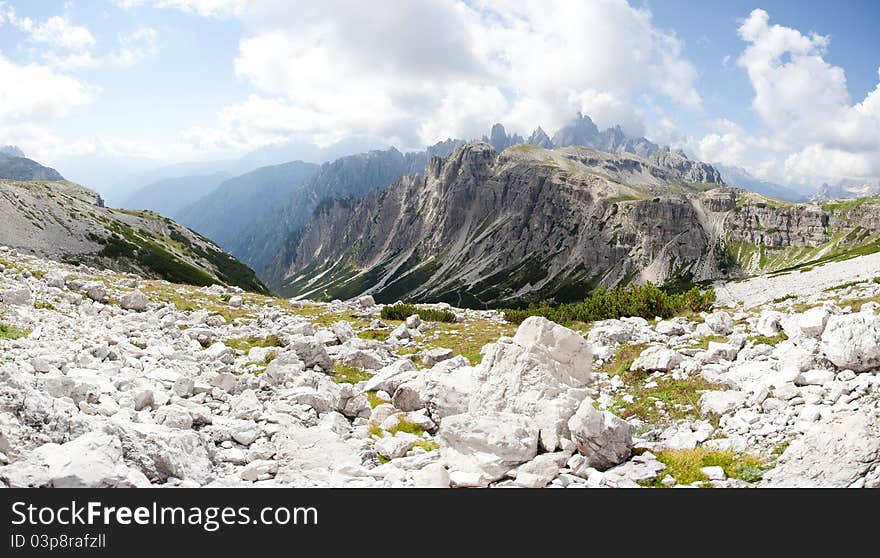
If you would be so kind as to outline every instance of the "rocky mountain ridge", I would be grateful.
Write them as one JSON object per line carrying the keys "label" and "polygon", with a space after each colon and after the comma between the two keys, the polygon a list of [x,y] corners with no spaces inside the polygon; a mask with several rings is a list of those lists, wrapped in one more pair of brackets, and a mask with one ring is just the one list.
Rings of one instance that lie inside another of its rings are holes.
{"label": "rocky mountain ridge", "polygon": [[484,142],[461,147],[449,159],[432,158],[425,177],[408,176],[384,191],[372,193],[360,201],[349,198],[324,201],[307,227],[288,244],[289,259],[275,262],[287,267],[285,282],[276,286],[284,295],[345,298],[367,293],[386,303],[401,299],[479,307],[548,298],[560,302],[580,299],[594,288],[635,281],[663,283],[681,280],[696,281],[779,270],[824,258],[843,258],[852,250],[870,249],[880,237],[872,204],[850,207],[787,204],[724,186],[716,169],[662,149],[647,159],[627,154],[613,155],[586,148],[546,149],[519,144],[499,154]]}

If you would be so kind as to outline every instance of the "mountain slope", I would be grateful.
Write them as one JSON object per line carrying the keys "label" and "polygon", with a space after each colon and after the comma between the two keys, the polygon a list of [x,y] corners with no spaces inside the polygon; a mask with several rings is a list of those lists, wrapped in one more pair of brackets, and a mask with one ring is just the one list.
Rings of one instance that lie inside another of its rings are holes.
{"label": "mountain slope", "polygon": [[109,209],[104,206],[99,194],[70,182],[0,180],[0,244],[48,258],[71,263],[80,263],[195,285],[226,284],[257,292],[266,292],[265,286],[258,280],[252,270],[219,249],[215,244],[170,220],[151,212]]}
{"label": "mountain slope", "polygon": [[318,169],[317,165],[298,161],[289,163],[261,168],[246,174],[227,180],[207,195],[178,212],[176,216],[179,221],[189,227],[210,238],[220,246],[234,254],[240,233],[269,207],[275,206],[297,189],[304,179],[311,175]]}
{"label": "mountain slope", "polygon": [[157,181],[141,188],[122,204],[123,208],[149,210],[173,218],[179,211],[204,197],[216,189],[225,181],[232,177],[228,173],[218,172],[214,174],[185,176]]}
{"label": "mountain slope", "polygon": [[[369,291],[382,301],[409,298],[474,306],[531,297],[537,293],[563,300],[602,284],[609,285],[635,278],[662,281],[686,271],[702,276],[714,274],[723,258],[712,250],[713,235],[702,227],[696,210],[683,194],[715,187],[721,181],[712,167],[666,152],[652,161],[629,155],[613,155],[582,147],[551,150],[518,144],[498,155],[490,145],[480,142],[466,145],[446,159],[431,158],[425,178],[409,175],[385,191],[372,193],[359,202],[351,199],[329,200],[321,204],[308,226],[290,244],[291,260],[274,262],[287,268],[285,280],[277,286],[280,292],[293,295],[347,297]],[[661,200],[657,194],[678,196]]]}
{"label": "mountain slope", "polygon": [[[371,190],[384,188],[405,174],[423,172],[427,157],[424,152],[404,154],[393,148],[385,151],[376,151],[344,157],[323,165],[312,175],[278,199],[276,204],[265,206],[264,211],[244,227],[228,247],[231,252],[255,269],[269,282],[279,276],[277,269],[270,267],[273,259],[283,247],[290,234],[306,224],[315,208],[322,199],[329,196],[346,196],[361,197]],[[436,147],[442,152],[444,147]]]}
{"label": "mountain slope", "polygon": [[663,283],[704,280],[777,270],[875,248],[880,228],[873,205],[857,208],[833,208],[788,204],[723,186],[718,171],[706,164],[690,161],[675,152],[660,150],[647,159],[627,154],[614,155],[579,146],[552,150],[520,145],[498,154],[485,142],[466,145],[447,159],[431,158],[425,178],[409,175],[383,192],[374,192],[359,201],[351,198],[324,200],[311,221],[291,242],[276,265],[286,269],[284,281],[272,286],[285,295],[342,299],[368,292],[384,303],[402,299],[430,302],[441,301],[473,307],[519,303],[548,298],[559,302],[579,299],[595,288],[633,281]]}
{"label": "mountain slope", "polygon": [[[42,165],[30,159],[24,157],[20,150],[9,147],[0,152],[0,179],[19,180],[42,180],[57,181],[64,180],[63,176],[56,170]],[[16,154],[22,154],[18,157]]]}

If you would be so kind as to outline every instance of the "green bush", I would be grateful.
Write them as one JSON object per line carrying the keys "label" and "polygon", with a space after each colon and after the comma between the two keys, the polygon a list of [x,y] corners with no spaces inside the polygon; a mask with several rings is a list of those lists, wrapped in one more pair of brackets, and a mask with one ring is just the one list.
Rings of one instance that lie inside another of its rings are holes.
{"label": "green bush", "polygon": [[396,305],[383,307],[381,311],[381,318],[389,320],[403,320],[412,315],[418,315],[423,321],[455,323],[457,318],[454,313],[449,311],[419,308],[410,304],[396,304]]}
{"label": "green bush", "polygon": [[558,323],[567,325],[577,322],[587,323],[599,320],[638,316],[648,319],[657,317],[668,318],[687,312],[698,312],[708,310],[716,298],[713,288],[702,292],[696,286],[680,294],[671,294],[649,282],[645,285],[632,284],[627,287],[618,286],[608,290],[601,288],[581,303],[551,306],[546,302],[523,309],[504,310],[505,319],[513,323],[520,323],[530,316],[541,316]]}

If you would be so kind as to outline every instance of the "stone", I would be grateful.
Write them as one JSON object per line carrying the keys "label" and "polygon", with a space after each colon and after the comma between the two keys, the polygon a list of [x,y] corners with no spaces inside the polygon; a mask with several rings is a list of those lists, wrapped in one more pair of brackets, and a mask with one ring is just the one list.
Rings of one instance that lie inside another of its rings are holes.
{"label": "stone", "polygon": [[447,417],[441,422],[438,437],[443,464],[449,469],[452,482],[460,486],[483,486],[500,479],[511,469],[534,458],[537,454],[538,440],[538,425],[527,416],[508,413],[485,412],[481,413],[465,413]]}
{"label": "stone", "polygon": [[824,330],[821,336],[820,349],[827,359],[840,369],[846,368],[858,372],[862,372],[880,367],[880,315],[872,312],[860,312],[860,313],[829,316]]}
{"label": "stone", "polygon": [[143,312],[147,310],[149,305],[150,299],[145,294],[138,290],[127,293],[120,298],[120,305],[123,309],[135,311],[139,312]]}
{"label": "stone", "polygon": [[252,389],[247,389],[232,399],[231,406],[231,416],[236,419],[253,420],[257,420],[262,414],[263,410],[263,406]]}
{"label": "stone", "polygon": [[187,409],[177,405],[168,405],[159,408],[156,412],[155,419],[157,424],[161,424],[170,428],[189,429],[193,427],[193,420],[192,416]]}
{"label": "stone", "polygon": [[425,351],[423,358],[423,363],[427,366],[432,366],[442,361],[450,359],[454,356],[454,352],[452,349],[444,348],[436,348]]}
{"label": "stone", "polygon": [[820,338],[831,315],[828,309],[821,307],[814,307],[797,316],[797,327],[801,335],[807,337],[816,339]]}
{"label": "stone", "polygon": [[683,361],[683,357],[677,352],[660,345],[655,345],[647,348],[634,360],[631,368],[632,370],[655,371],[670,371]]}
{"label": "stone", "polygon": [[549,453],[536,456],[534,459],[521,465],[515,469],[515,479],[513,485],[524,488],[543,488],[559,475],[560,469],[560,458],[565,456],[562,454],[557,454]]}
{"label": "stone", "polygon": [[474,373],[478,389],[470,399],[468,410],[472,412],[503,412],[525,415],[534,419],[541,430],[541,445],[547,451],[554,451],[559,445],[561,439],[568,437],[568,421],[586,395],[586,387],[591,378],[592,355],[590,344],[579,334],[544,318],[532,316],[523,321],[513,338],[502,338],[497,342],[484,348],[485,356]]}
{"label": "stone", "polygon": [[386,435],[375,442],[375,449],[378,454],[387,459],[393,459],[403,457],[413,446],[417,442],[422,438],[405,432],[397,432],[394,436]]}
{"label": "stone", "polygon": [[580,405],[577,411],[568,421],[568,427],[579,452],[586,458],[586,463],[591,467],[601,470],[615,466],[627,459],[631,453],[633,445],[630,424],[607,411],[599,411],[593,407],[593,402],[589,399],[585,399]]}
{"label": "stone", "polygon": [[727,478],[726,474],[721,466],[707,466],[700,469],[701,473],[707,477],[710,481],[715,480],[724,480]]}
{"label": "stone", "polygon": [[363,391],[377,391],[381,390],[393,394],[400,385],[415,378],[420,374],[416,369],[412,361],[405,359],[400,359],[382,368],[366,382]]}
{"label": "stone", "polygon": [[340,343],[345,343],[354,337],[355,337],[355,333],[350,323],[344,320],[340,320],[332,324],[331,329],[336,336]]}
{"label": "stone", "polygon": [[405,326],[411,330],[416,329],[422,324],[422,320],[418,314],[413,315],[409,316],[405,319]]}
{"label": "stone", "polygon": [[124,460],[130,466],[138,469],[150,479],[164,482],[169,477],[192,480],[201,484],[208,482],[212,475],[212,466],[206,444],[194,430],[179,430],[160,425],[125,422],[114,422],[106,428],[107,432],[118,437],[122,442]]}
{"label": "stone", "polygon": [[817,369],[818,370],[810,370],[803,372],[796,378],[794,383],[798,386],[817,385],[819,386],[827,384],[831,382],[835,379],[835,375],[834,371]]}
{"label": "stone", "polygon": [[358,298],[356,302],[360,307],[365,308],[371,308],[377,305],[376,304],[374,298],[370,295],[365,295]]}
{"label": "stone", "polygon": [[149,482],[142,473],[130,470],[123,461],[123,447],[119,438],[101,431],[92,431],[62,445],[48,443],[34,449],[26,458],[0,469],[0,477],[12,488],[46,487],[63,488],[109,488],[142,486],[149,486]]}
{"label": "stone", "polygon": [[325,371],[329,371],[332,367],[332,362],[323,344],[316,340],[314,336],[294,335],[289,340],[288,348],[294,352],[303,363],[306,368],[310,368],[317,366]]}
{"label": "stone", "polygon": [[728,335],[732,333],[734,324],[732,319],[729,314],[723,311],[718,311],[713,313],[706,315],[704,323],[708,326],[715,335]]}
{"label": "stone", "polygon": [[846,411],[831,415],[817,423],[792,442],[778,460],[775,468],[764,474],[761,486],[778,487],[808,487],[845,488],[862,478],[880,463],[880,419],[872,411]]}
{"label": "stone", "polygon": [[234,361],[235,355],[234,350],[228,347],[222,342],[216,342],[209,346],[203,353],[205,358],[210,361],[218,361],[226,364],[230,364]]}
{"label": "stone", "polygon": [[68,273],[58,270],[51,270],[43,277],[47,287],[61,289],[65,288],[68,277]]}
{"label": "stone", "polygon": [[278,470],[278,464],[276,461],[266,460],[253,460],[246,465],[242,470],[240,474],[240,478],[245,481],[255,481],[274,476]]}
{"label": "stone", "polygon": [[239,295],[234,295],[229,298],[228,305],[232,308],[241,308],[243,304],[243,297]]}
{"label": "stone", "polygon": [[756,333],[761,336],[771,337],[775,336],[780,332],[782,320],[785,316],[782,312],[771,310],[764,310],[761,314],[754,327]]}
{"label": "stone", "polygon": [[412,473],[412,482],[415,487],[422,488],[449,488],[450,484],[450,477],[448,472],[442,464],[438,463],[431,463]]}
{"label": "stone", "polygon": [[84,287],[87,297],[94,301],[103,303],[108,300],[107,291],[105,285],[101,282],[92,282],[86,284]]}
{"label": "stone", "polygon": [[20,285],[22,286],[11,287],[2,291],[2,302],[8,305],[19,306],[34,306],[34,299],[32,291],[25,285]]}
{"label": "stone", "polygon": [[724,391],[709,391],[702,394],[698,402],[702,417],[717,416],[728,414],[745,405],[749,397],[747,393],[740,391],[730,390]]}

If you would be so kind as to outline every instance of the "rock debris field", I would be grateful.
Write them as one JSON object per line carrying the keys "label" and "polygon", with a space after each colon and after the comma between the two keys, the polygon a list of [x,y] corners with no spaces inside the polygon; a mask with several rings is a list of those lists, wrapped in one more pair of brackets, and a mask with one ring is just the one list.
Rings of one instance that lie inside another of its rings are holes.
{"label": "rock debris field", "polygon": [[[626,318],[565,327],[535,316],[518,325],[506,323],[502,313],[442,307],[456,314],[456,323],[434,323],[413,315],[403,321],[382,320],[372,297],[328,303],[299,302],[260,296],[221,286],[197,288],[89,268],[68,266],[0,248],[0,484],[10,487],[241,487],[259,486],[600,488],[605,487],[873,487],[880,484],[880,296],[880,265],[874,260],[849,260],[851,268],[876,271],[848,284],[803,286],[751,307],[717,307],[713,312],[664,320]],[[786,292],[782,275],[773,288]]]}

